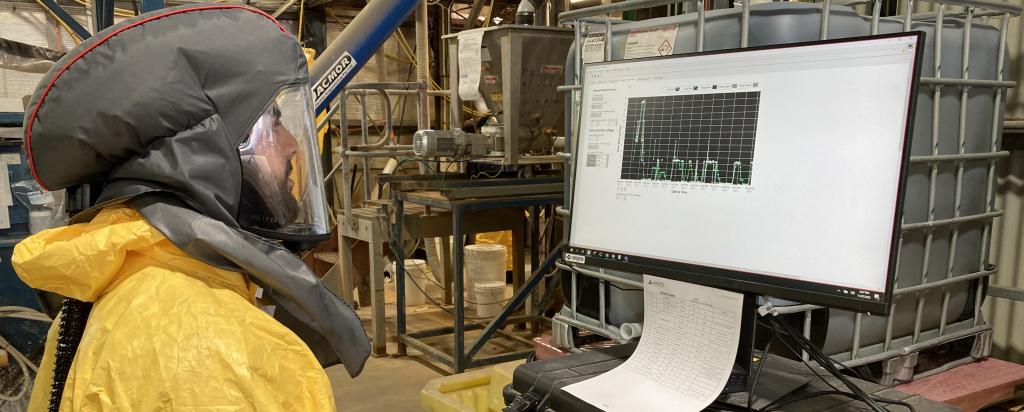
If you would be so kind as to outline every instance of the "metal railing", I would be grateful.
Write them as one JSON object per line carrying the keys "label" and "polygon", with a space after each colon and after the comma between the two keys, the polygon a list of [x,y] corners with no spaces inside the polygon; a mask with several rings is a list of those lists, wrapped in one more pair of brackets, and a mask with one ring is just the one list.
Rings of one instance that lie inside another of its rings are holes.
{"label": "metal railing", "polygon": [[[902,0],[903,15],[896,17],[902,21],[904,31],[910,31],[913,22],[931,21],[945,23],[954,18],[962,19],[963,43],[961,69],[955,76],[942,77],[941,61],[943,24],[934,24],[934,76],[921,78],[920,85],[931,88],[932,98],[931,154],[909,158],[912,164],[930,167],[927,221],[902,225],[898,258],[903,248],[904,235],[913,231],[925,231],[924,253],[920,284],[894,290],[895,295],[917,295],[913,336],[893,338],[895,306],[885,321],[885,337],[881,344],[865,346],[861,342],[864,314],[855,314],[851,351],[835,356],[849,366],[862,365],[909,354],[926,348],[988,331],[990,327],[981,322],[982,287],[974,287],[973,318],[952,324],[946,316],[950,303],[950,286],[989,277],[996,271],[986,262],[993,220],[1004,212],[993,207],[996,162],[1010,154],[998,149],[1002,98],[1007,88],[1015,87],[1015,83],[1004,79],[1006,39],[1009,20],[1021,14],[1021,6],[989,0],[923,0],[935,4],[935,12],[914,14],[915,0]],[[604,26],[606,60],[612,60],[613,29],[612,13],[660,6],[679,2],[659,0],[634,0],[566,12],[559,15],[560,24],[573,24],[576,38],[574,84],[557,87],[557,92],[571,93],[572,134],[566,140],[563,156],[572,157],[574,143],[578,141],[580,126],[581,72],[583,64],[580,45],[592,26]],[[971,27],[980,16],[1001,18],[995,80],[971,78],[968,65],[971,49]],[[994,89],[993,112],[987,153],[966,153],[968,92],[973,88]],[[560,264],[560,268],[570,271],[573,290],[570,316],[556,315],[557,320],[614,338],[621,338],[615,329],[604,321],[604,295],[599,296],[602,320],[580,319],[575,307],[577,275],[596,277],[603,293],[605,282],[622,280],[608,274]],[[942,114],[940,102],[944,88],[958,88],[960,93],[958,139],[958,149],[956,154],[939,154],[939,120]],[[960,213],[966,162],[987,162],[984,212],[970,215]],[[954,275],[960,226],[968,223],[983,224],[980,259],[975,272],[962,275]],[[935,198],[940,165],[951,165],[956,168],[953,218],[937,219],[935,215]],[[819,39],[827,39],[833,5],[870,4],[870,32],[878,35],[881,18],[881,0],[838,1],[822,0]],[[944,277],[930,280],[928,271],[935,235],[939,227],[950,231],[950,250]],[[922,330],[922,316],[925,309],[925,291],[942,290],[941,316],[937,330]],[[706,19],[703,0],[696,0],[696,51],[704,50]],[[797,305],[778,309],[782,314],[804,314],[804,336],[811,337],[811,312],[821,307],[813,305]],[[556,211],[567,218],[572,210],[573,161],[566,161],[565,206]],[[742,1],[740,47],[747,47],[749,39],[750,1]],[[962,11],[950,12],[949,7],[963,7]]]}
{"label": "metal railing", "polygon": [[[412,156],[412,147],[391,140],[394,128],[394,113],[392,113],[392,96],[416,96],[416,109],[418,114],[427,111],[428,97],[449,95],[448,90],[428,90],[427,84],[419,82],[389,82],[385,83],[372,83],[350,84],[344,89],[318,125],[320,131],[348,102],[350,97],[359,97],[360,125],[359,144],[353,146],[348,131],[349,124],[348,113],[343,110],[338,119],[341,133],[339,146],[336,151],[340,159],[325,176],[324,181],[328,185],[340,174],[342,186],[342,210],[346,225],[354,226],[355,221],[352,217],[353,197],[351,182],[351,166],[353,162],[360,161],[363,172],[361,177],[364,200],[370,200],[372,196],[373,179],[369,172],[371,158],[399,158]],[[377,96],[383,100],[384,112],[384,124],[378,140],[371,141],[370,128],[372,124],[367,109],[368,96]],[[429,128],[422,116],[418,115],[418,128]]]}

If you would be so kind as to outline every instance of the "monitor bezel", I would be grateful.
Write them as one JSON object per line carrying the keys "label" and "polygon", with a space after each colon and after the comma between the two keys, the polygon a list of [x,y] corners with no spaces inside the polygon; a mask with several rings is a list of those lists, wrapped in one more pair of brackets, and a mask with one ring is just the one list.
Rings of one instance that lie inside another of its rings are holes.
{"label": "monitor bezel", "polygon": [[[917,99],[925,35],[922,31],[903,32],[812,41],[687,53],[673,55],[590,63],[583,67],[581,73],[584,80],[587,67],[634,64],[643,61],[684,59],[693,57],[723,54],[739,54],[759,51],[856,42],[905,37],[917,37],[903,139],[903,150],[894,212],[885,290],[879,301],[841,294],[837,290],[843,286],[772,276],[759,273],[708,266],[626,254],[616,251],[577,247],[572,244],[572,221],[567,222],[569,235],[565,253],[578,263],[590,266],[656,276],[741,292],[758,294],[786,300],[883,316],[890,313],[894,298],[895,276],[897,268],[902,219],[916,103]],[[573,181],[576,181],[579,168],[580,156],[575,156],[573,164]],[[571,204],[575,205],[576,184],[570,194]],[[586,86],[581,91],[581,106],[586,100]]]}

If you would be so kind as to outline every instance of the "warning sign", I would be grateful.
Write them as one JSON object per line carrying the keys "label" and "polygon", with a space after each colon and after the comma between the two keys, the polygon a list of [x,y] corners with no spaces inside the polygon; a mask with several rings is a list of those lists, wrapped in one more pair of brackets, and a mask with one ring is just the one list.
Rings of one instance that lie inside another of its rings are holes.
{"label": "warning sign", "polygon": [[672,25],[648,29],[631,31],[628,36],[625,47],[624,59],[628,59],[672,55],[674,48],[678,26]]}

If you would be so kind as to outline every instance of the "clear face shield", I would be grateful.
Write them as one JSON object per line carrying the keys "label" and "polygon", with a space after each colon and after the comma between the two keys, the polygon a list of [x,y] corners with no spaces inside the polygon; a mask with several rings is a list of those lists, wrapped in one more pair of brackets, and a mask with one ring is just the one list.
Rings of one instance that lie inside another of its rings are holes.
{"label": "clear face shield", "polygon": [[328,237],[330,232],[328,223],[319,147],[317,143],[314,112],[308,84],[282,90],[253,126],[248,136],[239,146],[243,177],[238,222],[245,229],[262,236],[287,242],[307,243],[320,241]]}

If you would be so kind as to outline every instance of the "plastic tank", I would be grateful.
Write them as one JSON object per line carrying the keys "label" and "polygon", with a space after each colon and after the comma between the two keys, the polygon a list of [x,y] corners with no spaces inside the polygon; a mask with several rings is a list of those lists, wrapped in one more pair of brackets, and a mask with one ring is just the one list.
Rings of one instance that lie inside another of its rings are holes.
{"label": "plastic tank", "polygon": [[[819,40],[822,7],[817,4],[778,2],[750,6],[748,46],[768,45]],[[697,20],[696,12],[683,15],[612,25],[612,60],[622,60],[626,38],[631,30],[678,24],[674,54],[696,52]],[[968,93],[965,153],[989,153],[995,88],[974,87]],[[996,28],[975,19],[972,26],[969,62],[970,78],[995,80],[999,34]],[[740,47],[741,9],[734,8],[706,12],[704,51]],[[905,197],[904,224],[928,221],[928,197],[931,170],[927,163],[910,166]],[[828,313],[827,332],[822,337],[821,323],[816,319],[814,336],[826,353],[835,354],[848,351],[853,343],[854,313],[833,310]],[[983,221],[960,225],[952,276],[959,276],[978,271],[981,260]],[[926,232],[910,231],[905,234],[897,275],[897,288],[904,288],[921,284]],[[959,107],[961,95],[959,87],[947,86],[942,91],[938,154],[958,154]],[[964,170],[960,216],[985,213],[987,162],[966,162]],[[911,156],[932,155],[933,88],[923,84],[918,91]],[[960,77],[964,30],[962,21],[946,18],[942,33],[942,77]],[[845,6],[832,6],[828,39],[870,35],[870,19]],[[953,218],[956,163],[940,163],[936,183],[934,220]],[[927,283],[946,278],[950,251],[951,230],[948,226],[934,230],[927,268]],[[913,334],[918,294],[907,294],[896,298],[894,309],[893,337],[897,338]],[[949,285],[950,298],[947,314],[947,324],[972,316],[973,282]],[[923,331],[939,328],[943,289],[933,289],[923,293],[925,301],[921,327]],[[926,39],[921,76],[934,77],[934,22],[912,22],[912,29],[925,32]],[[862,323],[861,347],[884,341],[885,317],[865,316]],[[903,19],[883,18],[879,23],[879,33],[903,32]],[[566,67],[566,84],[572,84],[575,71],[574,52],[571,48]],[[603,32],[605,26],[589,25],[591,32]],[[571,131],[571,124],[567,122],[566,129]]]}

